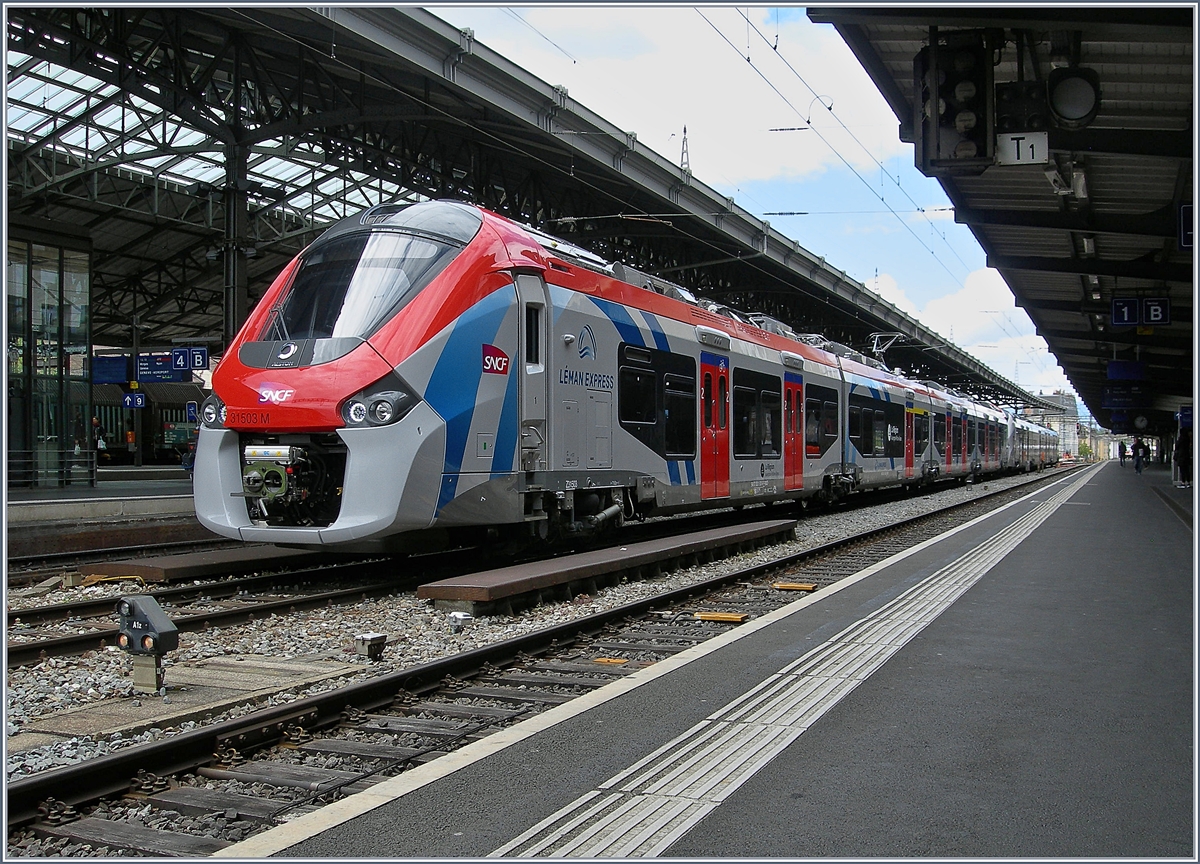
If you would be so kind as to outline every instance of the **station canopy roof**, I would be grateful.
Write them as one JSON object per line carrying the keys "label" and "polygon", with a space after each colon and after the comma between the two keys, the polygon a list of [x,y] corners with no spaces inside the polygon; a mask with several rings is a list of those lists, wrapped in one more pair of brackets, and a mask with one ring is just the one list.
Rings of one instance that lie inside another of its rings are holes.
{"label": "station canopy roof", "polygon": [[[34,235],[41,229],[84,237],[92,248],[93,340],[98,345],[129,346],[136,326],[143,349],[185,342],[221,342],[227,221],[221,207],[227,191],[231,129],[244,122],[255,125],[253,145],[247,147],[244,192],[248,219],[240,246],[253,296],[261,292],[294,255],[333,221],[377,203],[466,193],[505,213],[486,196],[499,193],[508,201],[531,200],[556,172],[543,170],[550,162],[565,166],[658,211],[664,208],[657,189],[632,188],[622,163],[642,178],[679,177],[679,169],[522,69],[479,46],[422,10],[198,9],[56,11],[8,7],[6,68],[8,229]],[[875,296],[869,311],[859,307],[863,287],[727,201],[728,216],[701,224],[683,203],[673,200],[701,240],[682,252],[697,259],[721,244],[734,251],[715,263],[723,267],[746,267],[729,225],[756,239],[769,279],[782,283],[795,276],[796,263],[780,267],[766,259],[780,247],[810,268],[810,278],[823,280],[825,314],[866,332],[871,319],[893,321],[916,332],[925,329]],[[953,346],[930,339],[893,348],[968,391],[1022,405],[1040,401]],[[606,130],[564,137],[519,122],[466,89],[469,74],[508,87],[513,101],[552,98],[559,120]],[[446,79],[351,32],[351,25],[375,26],[385,16],[395,35],[434,55],[452,39],[461,63]],[[566,186],[549,192],[586,216],[597,205]],[[711,212],[717,194],[689,175],[682,188]],[[622,143],[608,165],[586,162],[615,135]],[[332,12],[352,23],[330,28]],[[915,46],[920,26],[906,25]],[[523,153],[495,160],[494,152]],[[1018,255],[1006,245],[994,254]],[[1103,245],[1104,256],[1124,253]],[[483,174],[481,153],[492,163]]]}
{"label": "station canopy roof", "polygon": [[[964,34],[984,34],[994,49],[992,74],[996,87],[1021,81],[1053,88],[1080,69],[1094,72],[1100,100],[1090,121],[1083,115],[1041,125],[1048,135],[1048,161],[1021,165],[995,165],[980,172],[945,172],[938,177],[954,206],[956,222],[968,225],[987,254],[988,265],[999,270],[1090,411],[1103,426],[1124,431],[1168,431],[1175,426],[1174,413],[1193,398],[1194,262],[1191,248],[1194,140],[1194,7],[1100,6],[809,8],[809,19],[834,25],[896,113],[903,141],[919,139],[915,62],[932,38],[944,45]],[[1140,326],[1114,326],[1114,301],[1118,316],[1137,308],[1139,319],[1161,299],[1169,304],[1170,325],[1153,320]]]}

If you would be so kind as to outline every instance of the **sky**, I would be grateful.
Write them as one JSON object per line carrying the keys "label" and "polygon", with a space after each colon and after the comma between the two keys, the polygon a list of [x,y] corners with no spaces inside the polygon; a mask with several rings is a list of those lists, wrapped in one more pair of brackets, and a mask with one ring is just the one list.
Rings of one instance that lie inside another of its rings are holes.
{"label": "sky", "polygon": [[955,224],[950,203],[938,183],[915,170],[912,145],[899,141],[898,120],[833,26],[810,23],[802,8],[595,6],[525,7],[432,6],[429,11],[457,27],[471,27],[478,41],[550,84],[566,86],[570,98],[626,131],[636,132],[638,143],[679,165],[686,126],[688,164],[694,176],[878,294],[1005,377],[1033,393],[1074,390],[997,271],[985,267],[985,254],[967,227]]}

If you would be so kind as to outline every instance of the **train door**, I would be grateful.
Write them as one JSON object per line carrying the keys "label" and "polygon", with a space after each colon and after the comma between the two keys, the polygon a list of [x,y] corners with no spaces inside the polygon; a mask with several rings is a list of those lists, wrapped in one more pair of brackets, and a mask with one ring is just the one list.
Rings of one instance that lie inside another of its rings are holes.
{"label": "train door", "polygon": [[728,497],[730,481],[729,412],[729,362],[727,357],[701,351],[702,404],[701,409],[701,494],[703,499]]}
{"label": "train door", "polygon": [[549,341],[547,337],[550,313],[548,291],[541,277],[530,275],[517,275],[516,281],[519,304],[520,350],[521,354],[519,359],[521,416],[520,421],[520,438],[522,471],[546,470],[549,465],[548,429],[547,414],[549,377],[546,371],[548,360]]}
{"label": "train door", "polygon": [[785,425],[784,432],[785,490],[803,489],[804,442],[803,437],[803,386],[801,376],[786,371],[784,387],[784,403]]}
{"label": "train door", "polygon": [[915,441],[914,428],[914,391],[905,391],[905,398],[904,456],[904,478],[914,478],[914,467]]}

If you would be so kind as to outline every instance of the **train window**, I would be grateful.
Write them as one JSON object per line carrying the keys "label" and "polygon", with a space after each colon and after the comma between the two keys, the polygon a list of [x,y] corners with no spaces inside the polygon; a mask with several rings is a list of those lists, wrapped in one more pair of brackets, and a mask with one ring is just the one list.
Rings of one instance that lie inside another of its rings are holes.
{"label": "train window", "polygon": [[736,456],[753,457],[757,455],[756,429],[757,425],[757,392],[751,388],[735,386],[733,390],[734,452]]}
{"label": "train window", "polygon": [[695,422],[696,412],[694,380],[667,374],[664,378],[664,420],[665,448],[668,456],[695,456]]}
{"label": "train window", "polygon": [[780,416],[781,399],[779,392],[763,391],[761,395],[761,412],[759,428],[761,456],[768,458],[779,455],[781,451]]}
{"label": "train window", "polygon": [[540,364],[540,314],[541,310],[538,306],[526,305],[525,352],[525,363],[534,365]]}
{"label": "train window", "polygon": [[935,447],[941,452],[945,453],[946,433],[946,428],[945,415],[941,414],[933,414],[933,435]]}
{"label": "train window", "polygon": [[821,408],[822,402],[817,399],[807,399],[806,404],[806,425],[805,440],[809,455],[818,455],[820,451]]}
{"label": "train window", "polygon": [[863,452],[861,439],[862,427],[862,412],[860,407],[856,406],[850,406],[848,414],[848,433],[850,438],[856,445],[860,453]]}
{"label": "train window", "polygon": [[712,428],[713,424],[713,404],[712,377],[711,373],[705,373],[703,379],[703,385],[701,398],[703,407],[703,424],[705,428]]}
{"label": "train window", "polygon": [[952,449],[955,454],[961,454],[963,449],[963,423],[962,418],[952,418]]}
{"label": "train window", "polygon": [[837,407],[836,403],[830,402],[824,402],[822,409],[822,436],[825,441],[824,443],[837,438]]}
{"label": "train window", "polygon": [[626,345],[623,349],[624,358],[629,362],[634,362],[649,365],[652,363],[652,356],[650,351],[646,349]]}
{"label": "train window", "polygon": [[875,455],[882,456],[886,454],[888,437],[887,420],[883,411],[874,411],[873,416],[873,452]]}
{"label": "train window", "polygon": [[726,429],[728,422],[727,414],[728,410],[728,403],[727,380],[723,375],[718,378],[718,420],[720,429]]}
{"label": "train window", "polygon": [[337,238],[315,248],[301,262],[293,283],[273,310],[259,340],[299,340],[312,338],[369,337],[402,308],[458,254],[460,246],[392,231],[380,232],[361,232]]}
{"label": "train window", "polygon": [[656,378],[652,371],[623,367],[620,372],[618,404],[619,418],[621,423],[656,424]]}
{"label": "train window", "polygon": [[914,448],[918,458],[927,450],[929,444],[930,428],[930,416],[927,414],[916,414],[914,417]]}
{"label": "train window", "polygon": [[785,429],[785,434],[790,434],[794,431],[793,420],[793,390],[787,389],[785,397],[784,413],[785,419],[784,425]]}

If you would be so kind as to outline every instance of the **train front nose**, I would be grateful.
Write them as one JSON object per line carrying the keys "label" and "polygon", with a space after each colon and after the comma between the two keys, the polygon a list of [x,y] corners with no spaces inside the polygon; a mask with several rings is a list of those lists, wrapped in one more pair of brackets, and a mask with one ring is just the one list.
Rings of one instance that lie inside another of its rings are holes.
{"label": "train front nose", "polygon": [[403,415],[379,426],[366,422],[323,434],[258,435],[227,429],[202,429],[197,455],[209,469],[195,475],[194,490],[198,519],[214,532],[246,541],[306,546],[345,546],[367,538],[382,544],[389,535],[424,529],[432,523],[439,492],[440,469],[445,455],[445,424],[427,403],[416,400]]}

